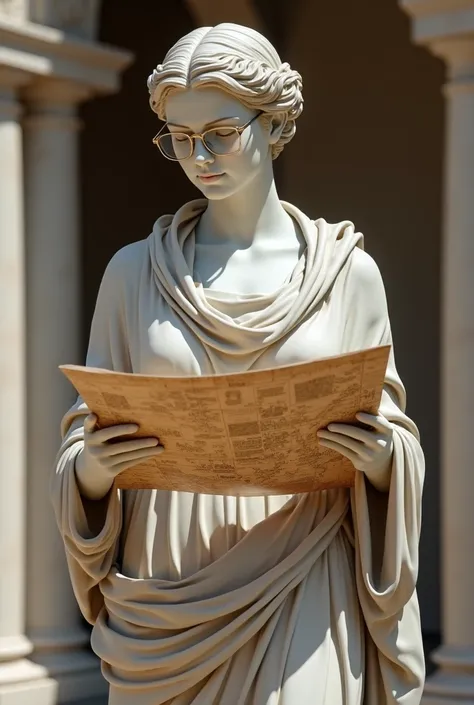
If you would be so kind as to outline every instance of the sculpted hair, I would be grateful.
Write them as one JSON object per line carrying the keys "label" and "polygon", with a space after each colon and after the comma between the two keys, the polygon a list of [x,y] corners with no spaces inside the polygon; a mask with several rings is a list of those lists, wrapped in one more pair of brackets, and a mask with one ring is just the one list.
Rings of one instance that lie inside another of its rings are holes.
{"label": "sculpted hair", "polygon": [[230,23],[224,23],[213,27],[201,27],[184,36],[169,50],[164,59],[149,76],[147,84],[150,95],[150,105],[162,120],[166,120],[165,107],[166,99],[171,91],[190,88],[209,87],[218,88],[225,91],[250,108],[263,111],[268,116],[278,113],[286,113],[286,123],[280,139],[272,148],[272,158],[276,158],[296,132],[296,120],[303,110],[302,79],[299,73],[291,69],[288,63],[283,63],[272,44],[262,35],[253,29]]}

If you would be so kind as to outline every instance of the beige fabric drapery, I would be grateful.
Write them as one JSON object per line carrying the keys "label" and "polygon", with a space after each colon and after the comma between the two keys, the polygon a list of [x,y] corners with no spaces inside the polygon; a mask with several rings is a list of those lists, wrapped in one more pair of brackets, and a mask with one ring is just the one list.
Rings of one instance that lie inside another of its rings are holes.
{"label": "beige fabric drapery", "polygon": [[[65,546],[75,594],[85,617],[94,625],[91,644],[102,660],[104,675],[111,684],[110,705],[211,705],[377,705],[390,704],[417,705],[420,701],[424,670],[418,607],[415,591],[424,464],[416,427],[405,414],[405,394],[391,355],[380,412],[394,424],[394,452],[390,492],[378,494],[359,473],[354,489],[289,496],[245,498],[158,491],[113,491],[102,503],[83,502],[75,482],[74,460],[82,445],[82,420],[87,411],[80,398],[64,419],[62,443],[52,484],[53,502]],[[362,238],[348,221],[331,226],[322,219],[313,222],[291,204],[283,204],[306,237],[307,250],[282,287],[271,295],[236,296],[204,288],[193,280],[194,228],[206,202],[194,201],[174,215],[160,218],[149,238],[126,247],[113,258],[104,275],[93,320],[87,365],[148,374],[205,374],[270,367],[392,342],[383,284],[375,263],[361,250]]]}

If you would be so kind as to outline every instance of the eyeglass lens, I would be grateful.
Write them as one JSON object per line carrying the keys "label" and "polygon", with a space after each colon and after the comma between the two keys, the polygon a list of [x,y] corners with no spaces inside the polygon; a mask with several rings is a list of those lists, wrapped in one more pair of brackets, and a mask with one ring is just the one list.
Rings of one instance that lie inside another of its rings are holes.
{"label": "eyeglass lens", "polygon": [[[206,147],[212,152],[218,155],[225,155],[238,151],[240,144],[240,135],[238,130],[232,127],[210,129],[203,134],[203,141]],[[163,152],[171,159],[179,160],[188,158],[192,155],[194,148],[193,141],[190,136],[184,133],[173,132],[164,134],[159,137],[159,145]]]}

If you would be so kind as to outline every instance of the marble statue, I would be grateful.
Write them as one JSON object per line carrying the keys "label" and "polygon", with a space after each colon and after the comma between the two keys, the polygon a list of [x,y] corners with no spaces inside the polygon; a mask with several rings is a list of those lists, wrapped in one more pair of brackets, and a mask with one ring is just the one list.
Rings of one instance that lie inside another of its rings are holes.
{"label": "marble statue", "polygon": [[[80,398],[63,419],[63,438],[52,482],[52,499],[64,543],[74,591],[84,617],[93,625],[91,641],[110,687],[109,705],[418,705],[424,682],[424,663],[416,588],[424,461],[416,426],[405,414],[405,390],[397,373],[392,349],[379,414],[359,414],[359,425],[334,423],[319,433],[321,444],[351,459],[357,471],[355,487],[297,495],[251,497],[206,495],[162,490],[115,490],[113,478],[145,457],[167,452],[158,438],[134,439],[135,424],[96,429],[96,420]],[[272,164],[293,137],[303,105],[301,76],[279,57],[272,45],[255,30],[232,24],[198,28],[178,41],[148,79],[151,106],[163,123],[153,142],[165,158],[178,162],[203,197],[184,205],[176,214],[159,216],[150,235],[121,249],[111,260],[102,279],[91,329],[87,365],[128,372],[163,375],[200,375],[268,368],[392,343],[384,286],[377,264],[363,250],[363,237],[349,220],[334,224],[310,217],[277,196]]]}

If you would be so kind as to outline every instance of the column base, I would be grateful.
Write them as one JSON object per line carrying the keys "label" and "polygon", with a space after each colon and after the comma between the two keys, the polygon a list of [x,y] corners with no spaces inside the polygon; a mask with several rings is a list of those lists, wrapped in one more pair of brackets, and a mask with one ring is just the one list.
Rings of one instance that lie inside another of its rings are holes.
{"label": "column base", "polygon": [[422,700],[422,705],[474,705],[474,647],[442,646],[432,654],[431,658],[438,665],[438,669],[431,677],[427,679]]}
{"label": "column base", "polygon": [[49,678],[43,668],[26,659],[22,659],[11,662],[0,662],[0,705],[46,705],[57,704],[57,684],[54,680]]}
{"label": "column base", "polygon": [[99,660],[90,650],[83,651],[43,654],[39,662],[33,662],[26,659],[20,659],[12,661],[0,661],[0,705],[61,705],[81,703],[100,702],[107,703],[108,685],[102,675]]}
{"label": "column base", "polygon": [[47,703],[49,705],[63,704],[92,699],[106,697],[108,692],[108,684],[102,676],[99,660],[89,649],[80,651],[71,651],[44,653],[34,652],[35,661],[41,666],[56,683],[57,691],[57,699]]}

